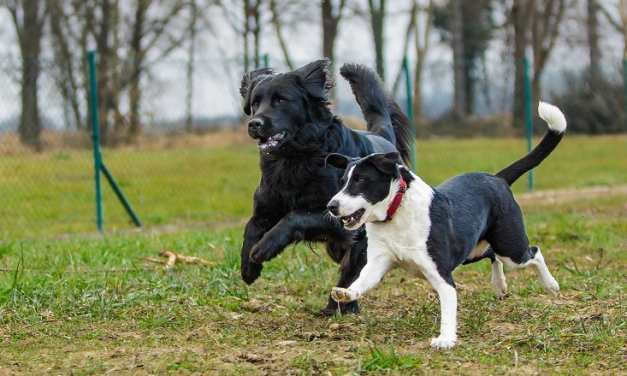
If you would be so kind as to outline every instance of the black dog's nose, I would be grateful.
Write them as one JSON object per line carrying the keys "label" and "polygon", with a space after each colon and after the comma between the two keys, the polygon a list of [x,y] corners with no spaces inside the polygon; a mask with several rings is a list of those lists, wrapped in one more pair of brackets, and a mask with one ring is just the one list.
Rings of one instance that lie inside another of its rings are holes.
{"label": "black dog's nose", "polygon": [[332,215],[337,216],[339,213],[339,202],[336,200],[332,200],[334,201],[329,202],[327,206],[327,208]]}
{"label": "black dog's nose", "polygon": [[248,124],[249,131],[253,131],[255,132],[259,130],[263,125],[263,121],[260,119],[256,119],[256,118],[249,121]]}

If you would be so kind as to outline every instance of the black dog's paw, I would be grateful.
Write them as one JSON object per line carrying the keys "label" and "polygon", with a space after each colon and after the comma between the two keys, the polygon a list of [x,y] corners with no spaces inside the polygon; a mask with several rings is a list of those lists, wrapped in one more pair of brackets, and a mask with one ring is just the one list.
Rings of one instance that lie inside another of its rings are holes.
{"label": "black dog's paw", "polygon": [[271,259],[275,252],[276,246],[274,246],[273,242],[262,238],[251,250],[249,256],[251,260],[255,263],[260,264]]}
{"label": "black dog's paw", "polygon": [[359,306],[357,301],[354,301],[346,303],[338,303],[330,299],[326,307],[322,309],[319,313],[320,316],[327,317],[333,316],[338,313],[342,315],[353,314],[359,314],[360,311]]}
{"label": "black dog's paw", "polygon": [[263,268],[263,265],[255,263],[250,262],[242,263],[241,270],[242,279],[243,279],[245,283],[249,285],[256,281],[259,277]]}

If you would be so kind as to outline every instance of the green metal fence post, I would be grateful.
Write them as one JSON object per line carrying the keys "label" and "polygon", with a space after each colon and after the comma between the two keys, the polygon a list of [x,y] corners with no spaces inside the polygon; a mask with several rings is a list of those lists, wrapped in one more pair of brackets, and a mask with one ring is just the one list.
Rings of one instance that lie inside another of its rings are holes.
{"label": "green metal fence post", "polygon": [[266,53],[262,55],[263,67],[265,68],[269,68],[269,54]]}
{"label": "green metal fence post", "polygon": [[416,124],[414,120],[413,107],[413,95],[411,77],[409,65],[409,60],[406,55],[403,59],[403,69],[405,81],[406,95],[406,110],[407,116],[409,120],[410,126],[410,131],[412,139],[410,145],[411,145],[410,154],[411,169],[415,172],[417,171],[416,144]]}
{"label": "green metal fence post", "polygon": [[94,51],[89,51],[87,56],[88,60],[90,95],[89,94],[90,102],[92,132],[92,139],[94,163],[95,181],[96,221],[97,230],[102,232],[103,228],[103,215],[102,196],[100,175],[102,163],[102,159],[100,147],[100,139],[99,110],[97,87],[96,66],[96,55]]}
{"label": "green metal fence post", "polygon": [[[529,63],[526,57],[522,61],[524,69],[524,117],[526,129],[527,142],[527,146],[528,152],[532,150],[533,136],[532,106],[532,90],[530,77],[529,70]],[[528,190],[532,191],[534,187],[534,173],[533,169],[528,172]]]}
{"label": "green metal fence post", "polygon": [[103,173],[117,197],[136,226],[141,227],[142,223],[123,193],[121,189],[104,163],[101,152],[100,145],[100,137],[99,108],[97,86],[96,63],[96,53],[90,50],[87,57],[88,61],[89,79],[89,90],[92,131],[92,136],[94,160],[96,201],[96,223],[98,231],[103,232],[103,209],[102,198],[101,177],[100,173]]}

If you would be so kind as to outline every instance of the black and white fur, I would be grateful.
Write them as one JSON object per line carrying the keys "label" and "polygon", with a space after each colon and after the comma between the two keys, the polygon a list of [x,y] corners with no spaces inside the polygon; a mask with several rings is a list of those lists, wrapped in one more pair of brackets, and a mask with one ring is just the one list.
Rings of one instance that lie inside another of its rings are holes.
{"label": "black and white fur", "polygon": [[[383,153],[398,151],[408,159],[410,140],[408,121],[396,103],[386,94],[376,73],[362,65],[346,64],[340,70],[341,75],[349,82],[367,123],[367,131],[357,131],[344,126],[341,120],[332,113],[329,105],[328,90],[334,85],[328,69],[330,61],[319,60],[290,72],[278,73],[266,68],[247,73],[242,80],[241,92],[244,112],[249,115],[248,130],[250,137],[258,141],[260,152],[261,182],[255,192],[252,216],[246,226],[241,253],[241,274],[246,283],[251,284],[260,276],[263,264],[277,256],[289,245],[301,241],[326,243],[328,255],[341,266],[337,286],[346,287],[355,280],[366,261],[367,238],[364,228],[357,228],[352,231],[345,229],[338,220],[326,213],[326,204],[339,189],[340,170],[325,169],[324,158],[329,153],[339,153],[353,157],[362,157],[376,152]],[[327,305],[320,313],[332,316],[337,310],[337,304],[329,297]],[[358,311],[357,302],[351,302],[339,306],[341,313],[354,313]]]}
{"label": "black and white fur", "polygon": [[[357,280],[347,288],[334,287],[331,296],[338,302],[354,301],[379,283],[387,271],[398,266],[423,275],[437,292],[441,306],[441,334],[430,342],[432,346],[438,348],[451,348],[457,341],[456,329],[457,295],[452,273],[458,265],[488,258],[492,259],[492,283],[499,298],[506,294],[507,285],[503,271],[503,264],[515,268],[532,266],[536,269],[540,282],[547,291],[554,294],[559,293],[559,285],[548,270],[541,252],[537,246],[529,246],[521,211],[509,187],[518,177],[537,165],[550,154],[560,141],[566,128],[566,119],[557,107],[540,102],[538,115],[548,123],[549,130],[537,147],[526,156],[495,175],[484,173],[470,173],[453,177],[434,189],[399,163],[397,154],[375,154],[359,159],[352,159],[334,154],[327,157],[327,163],[345,170],[342,189],[333,197],[328,206],[330,211],[341,220],[347,229],[358,228],[365,223],[369,238],[366,263]],[[391,219],[387,218],[387,211],[399,188],[401,176],[408,186],[397,212]]]}

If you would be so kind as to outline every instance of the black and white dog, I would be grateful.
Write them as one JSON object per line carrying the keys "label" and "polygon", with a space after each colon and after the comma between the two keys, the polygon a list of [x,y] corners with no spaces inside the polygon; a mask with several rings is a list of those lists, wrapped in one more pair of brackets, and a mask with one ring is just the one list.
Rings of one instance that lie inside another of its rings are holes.
{"label": "black and white dog", "polygon": [[[249,136],[258,141],[260,151],[261,181],[254,195],[253,215],[246,226],[241,254],[241,273],[245,282],[252,283],[259,277],[263,263],[275,257],[289,244],[301,241],[321,241],[326,243],[328,253],[334,261],[341,264],[341,275],[337,286],[346,287],[355,280],[366,261],[367,240],[364,228],[344,229],[339,220],[327,214],[326,205],[331,197],[340,189],[339,182],[341,171],[324,168],[324,158],[329,153],[339,153],[353,157],[362,157],[375,152],[385,153],[399,151],[404,159],[408,159],[411,139],[407,119],[397,105],[386,95],[376,74],[363,66],[349,64],[342,67],[340,72],[349,82],[366,120],[368,132],[355,131],[345,126],[329,109],[328,91],[334,84],[328,73],[329,60],[319,60],[291,72],[276,74],[270,69],[259,69],[244,75],[240,91],[244,101],[243,110],[249,116],[248,129]],[[356,301],[340,305],[341,312],[358,312]],[[322,314],[333,314],[337,309],[337,304],[330,298]]]}
{"label": "black and white dog", "polygon": [[422,274],[438,293],[441,307],[441,322],[440,335],[431,341],[432,346],[438,348],[451,348],[456,342],[456,325],[457,297],[452,272],[459,264],[477,261],[486,257],[492,259],[492,283],[499,297],[505,296],[507,287],[502,264],[515,268],[534,266],[544,289],[556,295],[559,291],[559,285],[550,273],[539,248],[529,245],[520,208],[513,196],[509,186],[522,175],[545,159],[559,143],[566,128],[566,118],[557,107],[540,102],[538,115],[548,123],[549,130],[538,146],[527,155],[495,175],[484,173],[470,173],[453,177],[434,189],[400,164],[396,153],[370,155],[364,158],[354,159],[335,154],[329,155],[326,160],[330,165],[344,169],[343,188],[329,201],[328,210],[342,221],[346,229],[360,228],[365,222],[369,238],[366,264],[356,281],[347,288],[333,288],[331,295],[338,302],[354,301],[378,284],[387,271],[396,266],[401,266],[415,273]]}

